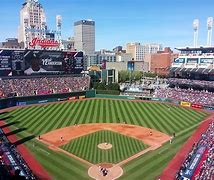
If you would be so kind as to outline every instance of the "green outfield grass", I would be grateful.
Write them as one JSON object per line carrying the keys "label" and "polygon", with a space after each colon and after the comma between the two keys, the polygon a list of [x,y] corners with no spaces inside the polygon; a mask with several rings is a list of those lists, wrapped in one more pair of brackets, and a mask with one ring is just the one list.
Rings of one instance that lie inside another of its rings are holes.
{"label": "green outfield grass", "polygon": [[[61,148],[73,154],[94,164],[97,164],[101,162],[112,163],[116,164],[117,163],[128,158],[129,157],[143,150],[149,146],[145,145],[142,141],[117,133],[110,131],[97,131],[99,132],[92,133],[88,135],[77,138],[73,140],[69,143],[65,145],[61,146]],[[104,143],[107,142],[111,144],[112,148],[107,150],[103,150],[98,148],[97,145],[101,143]]]}
{"label": "green outfield grass", "polygon": [[[21,129],[16,135],[23,140],[28,140],[25,143],[26,145],[39,161],[47,170],[54,179],[78,179],[89,179],[87,172],[88,166],[62,153],[50,150],[44,145],[34,139],[29,140],[29,136],[37,136],[58,128],[64,127],[76,124],[105,122],[108,123],[123,123],[132,124],[152,128],[168,134],[176,133],[176,137],[172,145],[166,144],[157,150],[147,153],[123,166],[124,174],[121,179],[145,179],[151,180],[158,176],[163,169],[181,146],[192,133],[199,124],[208,114],[190,109],[165,104],[142,102],[138,102],[105,99],[101,100],[91,100],[71,102],[66,102],[62,104],[55,104],[40,106],[28,107],[14,110],[6,114],[1,115],[0,118],[5,118],[7,123],[11,123],[11,129]],[[35,143],[36,147],[31,144]]]}

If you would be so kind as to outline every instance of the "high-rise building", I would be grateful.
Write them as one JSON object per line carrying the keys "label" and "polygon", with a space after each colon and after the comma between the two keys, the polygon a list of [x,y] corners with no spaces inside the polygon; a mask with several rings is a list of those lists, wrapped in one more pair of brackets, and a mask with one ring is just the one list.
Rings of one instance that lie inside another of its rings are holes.
{"label": "high-rise building", "polygon": [[157,51],[162,51],[163,50],[163,46],[160,44],[153,43],[151,44],[147,44],[143,45],[144,53],[145,54],[153,54],[159,52]]}
{"label": "high-rise building", "polygon": [[44,10],[42,6],[38,1],[39,0],[26,0],[22,7],[20,11],[20,24],[18,30],[18,42],[24,42],[25,44],[25,48],[27,48],[29,43],[34,38],[45,38],[46,35],[45,30],[47,29],[46,22],[46,16]]}
{"label": "high-rise building", "polygon": [[74,37],[75,45],[74,43],[75,48],[78,51],[82,51],[87,55],[96,53],[95,52],[95,22],[91,20],[81,20],[74,23]]}
{"label": "high-rise building", "polygon": [[126,46],[126,53],[130,53],[131,55],[131,60],[140,61],[144,60],[143,59],[142,53],[138,53],[142,51],[138,51],[143,48],[142,47],[139,42],[138,44],[137,42],[135,43],[127,43]]}
{"label": "high-rise building", "polygon": [[148,54],[152,54],[162,50],[163,48],[161,44],[148,44],[142,45],[139,43],[127,43],[126,48],[126,53],[130,53],[132,55],[132,59],[135,61],[142,61],[144,60],[146,55]]}

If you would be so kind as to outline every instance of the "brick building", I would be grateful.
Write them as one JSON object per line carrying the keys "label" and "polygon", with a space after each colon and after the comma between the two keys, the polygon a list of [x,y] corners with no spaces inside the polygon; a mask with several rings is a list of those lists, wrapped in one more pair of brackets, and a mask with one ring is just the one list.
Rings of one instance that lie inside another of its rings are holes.
{"label": "brick building", "polygon": [[158,51],[157,53],[153,54],[148,54],[145,58],[145,63],[146,61],[149,65],[149,71],[155,73],[159,74],[160,75],[167,75],[169,72],[169,68],[174,59],[174,58],[178,57],[178,54],[173,53],[173,51],[169,48],[165,48],[164,51]]}

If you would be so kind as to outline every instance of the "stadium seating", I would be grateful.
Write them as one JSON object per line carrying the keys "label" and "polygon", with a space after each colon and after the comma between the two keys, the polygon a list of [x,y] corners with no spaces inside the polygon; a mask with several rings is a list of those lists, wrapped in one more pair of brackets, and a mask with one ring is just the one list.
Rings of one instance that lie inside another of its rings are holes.
{"label": "stadium seating", "polygon": [[1,128],[0,130],[0,179],[36,179],[36,178],[32,173],[30,169],[18,151],[17,151],[15,146],[11,144],[2,130]]}
{"label": "stadium seating", "polygon": [[[214,106],[214,92],[208,91],[209,90],[214,90],[214,82],[212,81],[202,81],[198,80],[180,79],[173,78],[165,79],[156,78],[150,79],[152,78],[148,79],[144,79],[143,82],[139,82],[129,83],[130,82],[120,84],[120,88],[122,92],[121,94],[125,95],[150,97],[159,98],[166,98],[174,100],[182,101],[186,101],[192,103],[198,104],[199,105],[203,105]],[[185,88],[181,88],[179,87],[183,85],[185,85],[186,89]]]}
{"label": "stadium seating", "polygon": [[207,130],[202,134],[201,138],[198,142],[194,144],[191,151],[183,163],[179,171],[176,176],[177,180],[189,179],[202,180],[211,180],[214,176],[214,120],[209,126]]}
{"label": "stadium seating", "polygon": [[166,88],[162,89],[157,89],[155,93],[155,96],[161,98],[167,98],[176,100],[185,101],[202,105],[214,105],[214,94],[213,92],[203,91],[199,91],[190,89],[172,88]]}
{"label": "stadium seating", "polygon": [[187,79],[169,78],[171,79],[168,79],[168,83],[171,84],[176,85],[174,86],[185,85],[190,87],[194,86],[201,87],[203,89],[210,88],[214,88],[214,82],[212,81],[195,80]]}
{"label": "stadium seating", "polygon": [[15,94],[18,96],[28,96],[45,94],[60,93],[64,93],[78,91],[86,90],[89,88],[90,82],[90,78],[89,76],[83,77],[72,77],[68,76],[70,77],[39,77],[15,79],[14,78],[10,79],[4,79],[0,80],[0,92],[2,92],[0,97],[7,97],[12,96]]}

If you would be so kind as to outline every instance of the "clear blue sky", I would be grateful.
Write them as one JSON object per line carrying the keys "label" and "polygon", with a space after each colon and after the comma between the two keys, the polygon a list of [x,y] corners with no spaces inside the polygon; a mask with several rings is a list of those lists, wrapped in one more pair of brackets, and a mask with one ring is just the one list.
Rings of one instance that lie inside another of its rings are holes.
{"label": "clear blue sky", "polygon": [[[200,19],[199,44],[205,45],[207,36],[206,29],[206,23],[207,17],[212,16],[214,17],[214,0],[38,0],[44,7],[47,17],[47,22],[50,29],[55,29],[55,16],[59,14],[62,15],[63,21],[63,25],[62,30],[63,38],[67,38],[73,35],[73,23],[78,20],[85,19],[93,19],[96,23],[96,50],[102,48],[111,49],[118,45],[124,45],[128,42],[155,43],[161,43],[165,46],[175,47],[192,45],[193,38],[192,21],[196,18]],[[19,11],[24,0],[1,0],[0,13],[0,41],[4,40],[8,37],[16,37],[19,21]]]}

